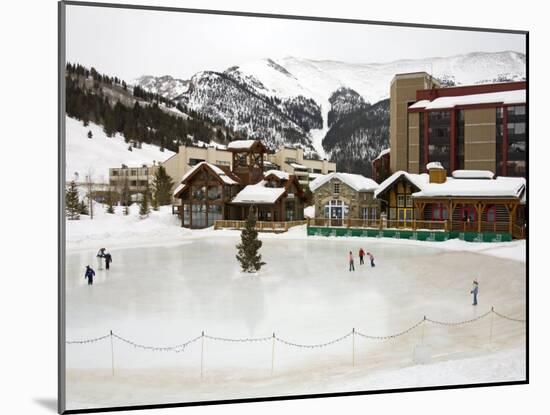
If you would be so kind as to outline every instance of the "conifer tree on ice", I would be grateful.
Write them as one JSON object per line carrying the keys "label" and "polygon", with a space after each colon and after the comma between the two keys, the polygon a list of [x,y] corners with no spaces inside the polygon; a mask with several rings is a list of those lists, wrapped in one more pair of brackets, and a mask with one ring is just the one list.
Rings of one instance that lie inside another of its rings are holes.
{"label": "conifer tree on ice", "polygon": [[255,229],[256,221],[256,212],[254,208],[251,208],[245,224],[245,228],[241,231],[241,243],[237,245],[238,254],[235,256],[241,265],[242,271],[251,273],[259,270],[266,263],[261,261],[261,254],[258,252],[262,245],[262,241],[258,240],[258,233]]}

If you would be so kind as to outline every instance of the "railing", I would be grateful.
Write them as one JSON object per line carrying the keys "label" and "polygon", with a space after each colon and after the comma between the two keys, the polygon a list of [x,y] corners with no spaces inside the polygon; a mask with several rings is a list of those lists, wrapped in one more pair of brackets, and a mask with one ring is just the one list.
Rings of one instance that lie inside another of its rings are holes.
{"label": "railing", "polygon": [[[257,221],[256,224],[255,229],[259,231],[284,232],[291,228],[291,227],[303,225],[308,222],[305,220],[301,220],[299,221]],[[235,229],[240,230],[245,228],[246,221],[242,220],[216,220],[214,224],[214,230],[223,229]]]}
{"label": "railing", "polygon": [[361,228],[384,229],[419,229],[447,231],[447,221],[437,221],[415,220],[404,221],[392,220],[368,219],[353,219],[349,218],[343,219],[315,218],[310,218],[308,221],[308,226],[335,227]]}

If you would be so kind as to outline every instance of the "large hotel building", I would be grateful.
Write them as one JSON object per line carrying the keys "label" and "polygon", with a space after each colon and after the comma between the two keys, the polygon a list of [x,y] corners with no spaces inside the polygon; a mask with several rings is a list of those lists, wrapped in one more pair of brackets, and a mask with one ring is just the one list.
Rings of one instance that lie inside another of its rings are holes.
{"label": "large hotel building", "polygon": [[423,173],[427,164],[433,161],[440,162],[448,172],[465,169],[472,170],[489,170],[498,176],[525,176],[527,167],[526,98],[526,82],[514,82],[454,87],[443,87],[433,78],[425,72],[398,74],[392,80],[390,92],[390,171],[395,172],[401,170],[413,173]]}

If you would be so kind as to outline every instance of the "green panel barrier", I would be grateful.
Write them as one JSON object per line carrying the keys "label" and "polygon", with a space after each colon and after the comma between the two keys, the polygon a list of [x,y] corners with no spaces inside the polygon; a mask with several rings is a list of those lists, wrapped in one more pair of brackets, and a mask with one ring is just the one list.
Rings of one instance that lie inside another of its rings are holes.
{"label": "green panel barrier", "polygon": [[419,231],[407,230],[385,229],[384,230],[372,229],[345,228],[341,227],[318,227],[312,226],[307,228],[307,236],[328,236],[351,237],[366,237],[402,239],[425,241],[436,241],[440,242],[450,239],[459,239],[470,242],[508,242],[512,240],[512,235],[509,233],[503,233],[487,232],[483,233],[451,231],[452,232],[432,231]]}

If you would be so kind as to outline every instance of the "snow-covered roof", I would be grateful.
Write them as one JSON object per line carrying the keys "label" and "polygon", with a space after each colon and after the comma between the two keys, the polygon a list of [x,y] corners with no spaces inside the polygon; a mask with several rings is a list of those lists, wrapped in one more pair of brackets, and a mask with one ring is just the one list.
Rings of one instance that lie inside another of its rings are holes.
{"label": "snow-covered roof", "polygon": [[289,165],[295,169],[299,169],[306,170],[308,169],[307,166],[305,166],[301,164],[293,162],[290,162]]}
{"label": "snow-covered roof", "polygon": [[435,169],[440,169],[440,170],[444,169],[444,168],[440,162],[436,161],[432,162],[429,162],[426,166],[427,171],[428,170]]}
{"label": "snow-covered roof", "polygon": [[385,155],[389,153],[390,153],[390,148],[389,148],[382,150],[375,159],[376,160],[380,159],[381,158]]}
{"label": "snow-covered roof", "polygon": [[316,190],[334,178],[340,180],[345,183],[352,188],[357,191],[373,191],[378,188],[378,184],[374,180],[370,179],[358,174],[343,173],[337,172],[326,174],[321,176],[312,181],[309,185],[311,190],[314,191]]}
{"label": "snow-covered roof", "polygon": [[526,185],[525,178],[516,177],[498,177],[495,179],[461,179],[447,178],[446,182],[442,183],[426,183],[420,191],[412,194],[415,197],[495,197],[499,198],[504,197],[511,197],[509,198],[521,197]]}
{"label": "snow-covered roof", "polygon": [[524,104],[526,101],[526,89],[521,89],[519,90],[494,92],[478,94],[443,97],[436,98],[432,101],[426,100],[421,100],[409,106],[409,109],[427,109],[425,110],[451,108],[462,105],[483,104],[493,103],[512,104]]}
{"label": "snow-covered roof", "polygon": [[199,163],[192,168],[183,175],[181,182],[183,182],[189,177],[198,169],[202,166],[206,165],[212,169],[216,175],[218,175],[223,182],[230,185],[239,184],[239,183],[230,177],[221,169],[215,165],[204,161]]}
{"label": "snow-covered roof", "polygon": [[185,189],[186,185],[186,184],[181,183],[183,184],[178,185],[174,191],[173,194],[174,198],[178,194]]}
{"label": "snow-covered roof", "polygon": [[256,140],[236,140],[231,142],[227,145],[227,149],[240,149],[238,150],[245,149],[250,149],[256,142]]}
{"label": "snow-covered roof", "polygon": [[456,170],[452,172],[452,177],[456,179],[491,179],[494,177],[494,173],[488,170]]}
{"label": "snow-covered roof", "polygon": [[270,170],[264,173],[264,177],[266,177],[272,174],[279,178],[281,180],[288,180],[290,176],[289,173],[278,170]]}
{"label": "snow-covered roof", "polygon": [[418,188],[421,189],[427,184],[429,180],[429,176],[425,173],[421,174],[414,174],[403,171],[398,171],[394,173],[380,184],[377,189],[374,193],[375,198],[382,193],[389,187],[398,179],[403,176]]}
{"label": "snow-covered roof", "polygon": [[243,204],[272,204],[276,202],[286,190],[284,187],[279,188],[265,187],[266,181],[262,181],[256,184],[247,186],[236,195],[232,201],[232,203]]}

